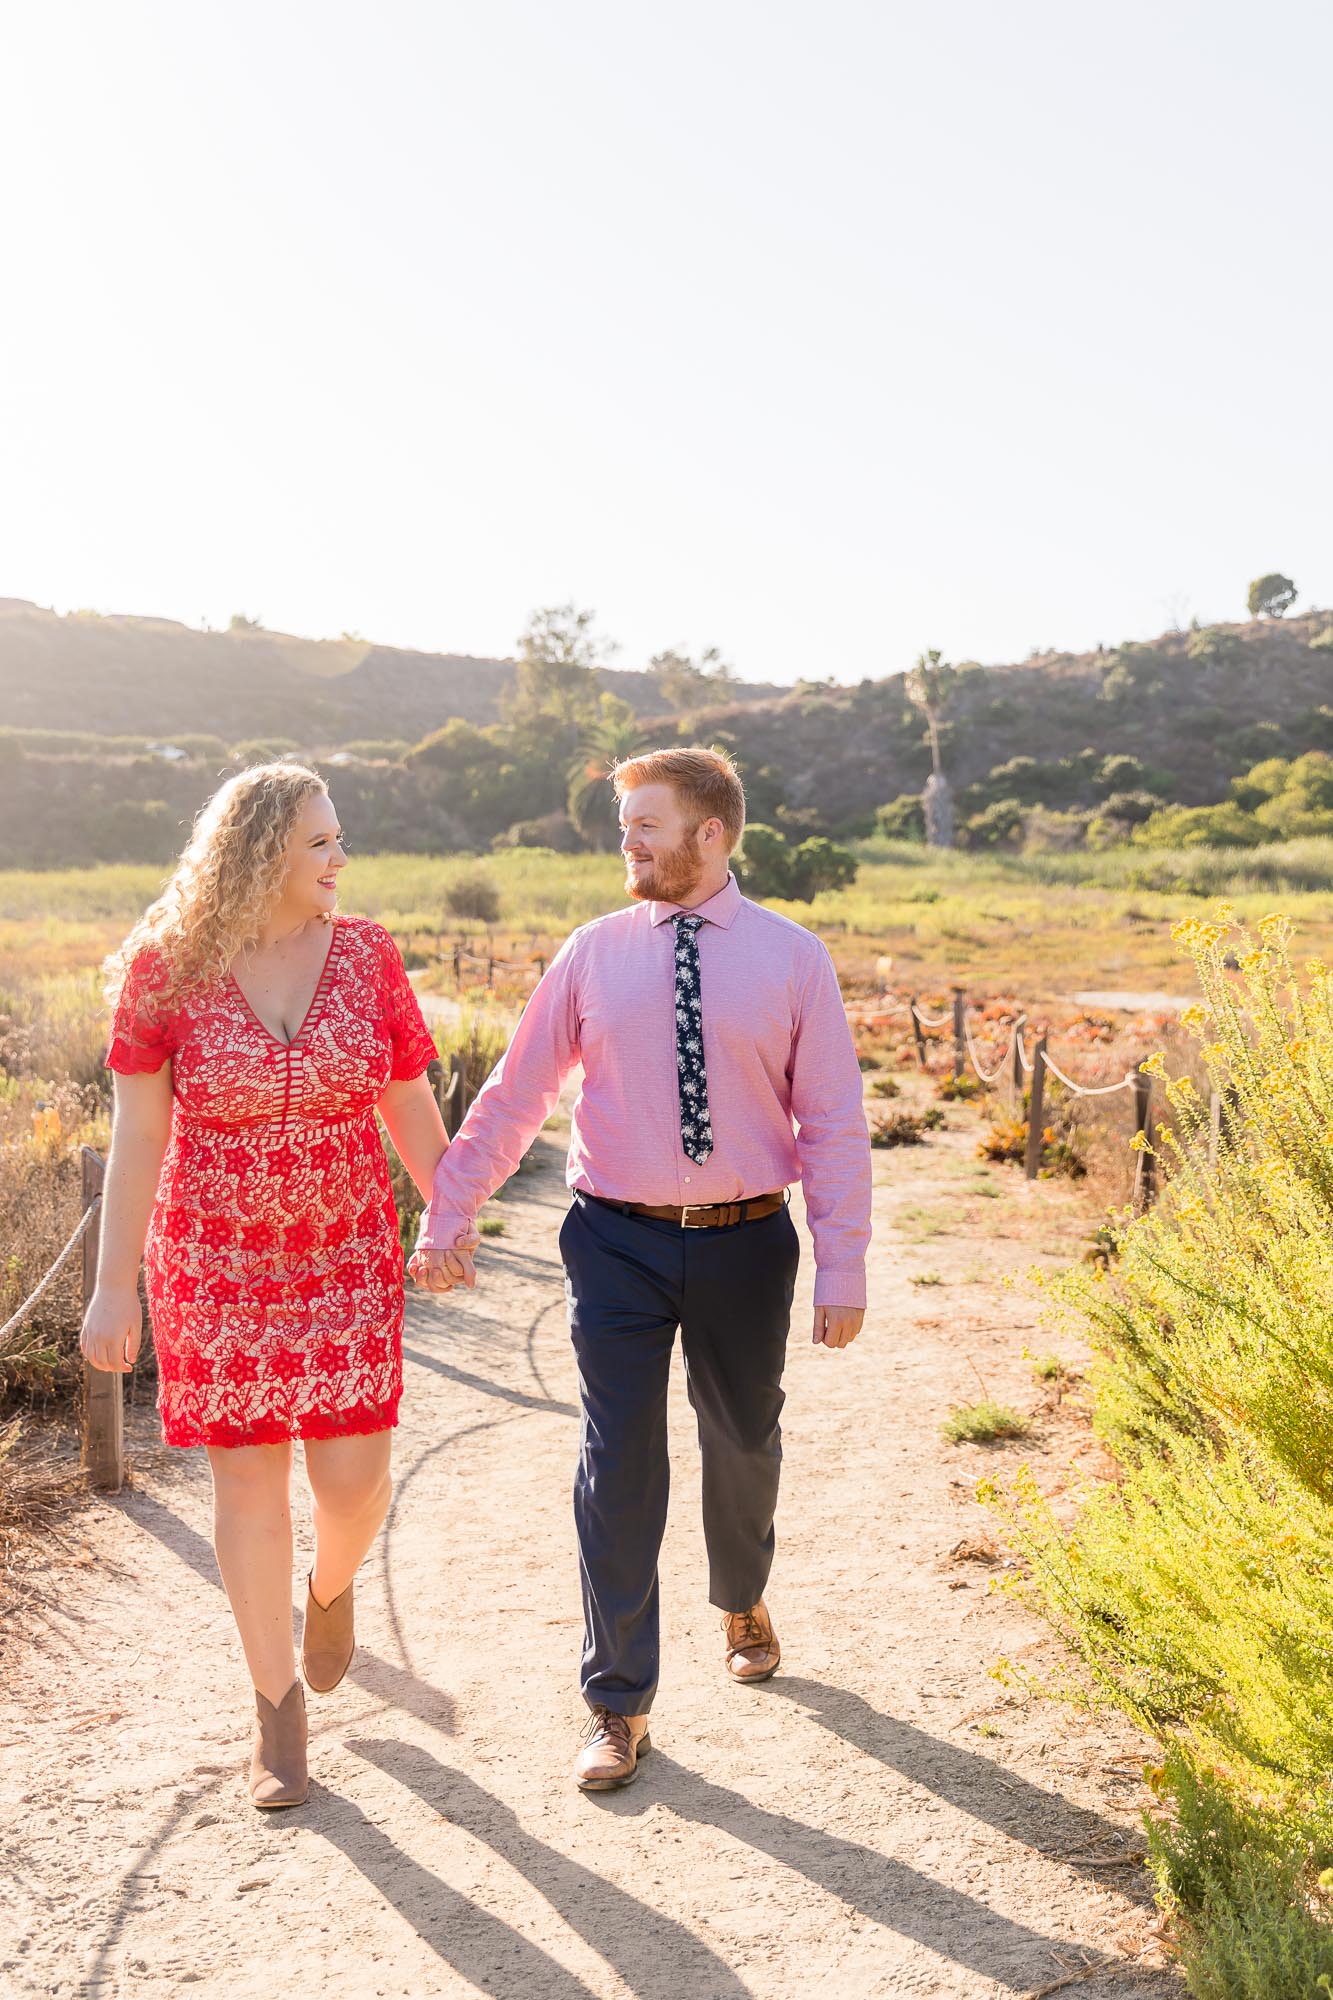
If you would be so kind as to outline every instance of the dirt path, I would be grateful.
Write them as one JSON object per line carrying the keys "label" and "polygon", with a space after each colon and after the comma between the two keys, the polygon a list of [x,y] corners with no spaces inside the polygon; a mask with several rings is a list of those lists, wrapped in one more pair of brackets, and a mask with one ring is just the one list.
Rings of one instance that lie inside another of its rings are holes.
{"label": "dirt path", "polygon": [[1038,1625],[986,1588],[994,1569],[966,1553],[989,1534],[970,1494],[980,1472],[1041,1455],[1047,1472],[1083,1442],[1065,1411],[1039,1413],[1033,1438],[995,1453],[943,1445],[936,1430],[950,1403],[976,1399],[976,1367],[993,1393],[1032,1409],[1041,1400],[1021,1347],[1037,1341],[1029,1303],[1002,1276],[1068,1253],[1087,1216],[1071,1192],[976,1164],[975,1113],[957,1110],[928,1147],[878,1155],[871,1319],[859,1346],[840,1358],[808,1346],[808,1266],[792,1346],[779,1555],[770,1598],[785,1646],[784,1673],[764,1690],[724,1683],[716,1618],[706,1602],[691,1420],[678,1375],[671,1407],[676,1484],[664,1566],[664,1670],[651,1757],[628,1792],[584,1799],[566,1776],[582,1712],[574,1685],[579,1623],[570,1498],[577,1415],[554,1239],[564,1200],[555,1132],[500,1204],[507,1233],[486,1245],[484,1284],[473,1297],[411,1303],[395,1511],[360,1588],[362,1650],[342,1689],[312,1701],[314,1786],[306,1809],[263,1818],[242,1799],[247,1692],[209,1545],[206,1469],[199,1454],[166,1454],[139,1423],[132,1491],[82,1517],[87,1562],[50,1568],[10,1639],[0,1717],[5,1910],[0,1912],[0,1993],[172,2000],[187,1992],[249,2000],[320,1990],[332,2000],[487,1994],[502,2000],[815,2000],[887,1995],[1011,1996],[1060,1987],[1077,1996],[1169,1996],[1181,1988],[1155,1964],[1142,1873],[1116,1858],[1137,1844],[1143,1746],[1118,1725],[1010,1694],[986,1673],[997,1658],[1054,1659]]}

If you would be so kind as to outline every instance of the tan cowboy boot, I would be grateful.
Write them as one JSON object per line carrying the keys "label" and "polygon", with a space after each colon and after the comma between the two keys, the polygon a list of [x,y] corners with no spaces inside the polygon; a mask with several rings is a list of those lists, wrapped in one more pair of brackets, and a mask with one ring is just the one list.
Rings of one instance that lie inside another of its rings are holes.
{"label": "tan cowboy boot", "polygon": [[781,1656],[779,1642],[763,1599],[748,1611],[726,1614],[722,1620],[726,1641],[726,1668],[734,1680],[746,1683],[757,1683],[769,1679],[776,1672]]}
{"label": "tan cowboy boot", "polygon": [[651,1749],[647,1716],[626,1717],[599,1705],[594,1708],[582,1735],[583,1747],[576,1758],[574,1773],[579,1789],[598,1790],[618,1788],[631,1783],[637,1775],[638,1759]]}
{"label": "tan cowboy boot", "polygon": [[319,1605],[313,1594],[308,1576],[306,1612],[302,1640],[302,1665],[306,1681],[313,1691],[324,1693],[332,1691],[342,1679],[350,1663],[355,1645],[353,1610],[353,1582],[326,1607]]}
{"label": "tan cowboy boot", "polygon": [[265,1810],[304,1804],[308,1791],[307,1752],[307,1724],[303,1689],[298,1679],[277,1707],[256,1690],[256,1725],[249,1777],[249,1793],[253,1806]]}

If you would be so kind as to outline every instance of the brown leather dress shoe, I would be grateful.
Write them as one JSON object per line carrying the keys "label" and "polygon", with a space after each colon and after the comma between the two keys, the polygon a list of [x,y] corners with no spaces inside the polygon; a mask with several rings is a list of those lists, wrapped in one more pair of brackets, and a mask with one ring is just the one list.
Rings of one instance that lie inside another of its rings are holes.
{"label": "brown leather dress shoe", "polygon": [[762,1598],[757,1605],[744,1612],[726,1614],[722,1620],[726,1641],[726,1668],[732,1679],[746,1683],[758,1683],[771,1678],[780,1663],[780,1645]]}
{"label": "brown leather dress shoe", "polygon": [[342,1679],[351,1661],[355,1645],[353,1607],[354,1583],[349,1583],[345,1590],[325,1608],[313,1596],[308,1577],[307,1603],[302,1642],[302,1665],[306,1681],[313,1691],[324,1693],[332,1691]]}
{"label": "brown leather dress shoe", "polygon": [[277,1707],[256,1690],[256,1726],[249,1776],[249,1793],[252,1804],[263,1811],[304,1804],[308,1791],[307,1752],[307,1724],[303,1687],[298,1679]]}
{"label": "brown leather dress shoe", "polygon": [[617,1788],[631,1783],[637,1775],[638,1759],[651,1750],[647,1716],[626,1717],[599,1705],[593,1709],[582,1735],[583,1746],[576,1759],[574,1773],[579,1789],[600,1790]]}

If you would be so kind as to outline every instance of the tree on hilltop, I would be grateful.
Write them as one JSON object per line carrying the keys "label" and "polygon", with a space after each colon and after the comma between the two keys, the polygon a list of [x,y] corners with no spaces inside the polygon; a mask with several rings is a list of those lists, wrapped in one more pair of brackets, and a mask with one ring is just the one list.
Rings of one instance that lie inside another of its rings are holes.
{"label": "tree on hilltop", "polygon": [[1297,590],[1293,581],[1282,573],[1272,572],[1250,582],[1247,601],[1250,616],[1280,618],[1290,609],[1297,595]]}
{"label": "tree on hilltop", "polygon": [[665,705],[672,710],[685,711],[705,706],[716,699],[724,697],[727,684],[735,679],[734,670],[722,657],[719,648],[711,646],[704,650],[697,660],[679,648],[669,648],[653,656],[647,670],[660,687]]}
{"label": "tree on hilltop", "polygon": [[515,680],[502,699],[503,719],[513,727],[535,724],[555,725],[573,738],[595,717],[599,694],[596,670],[598,662],[615,648],[593,632],[596,613],[568,603],[535,611],[519,643]]}

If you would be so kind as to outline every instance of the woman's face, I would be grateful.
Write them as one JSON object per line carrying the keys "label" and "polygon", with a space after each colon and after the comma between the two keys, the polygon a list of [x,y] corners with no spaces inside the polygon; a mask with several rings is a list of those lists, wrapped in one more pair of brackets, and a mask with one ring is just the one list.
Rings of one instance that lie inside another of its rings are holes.
{"label": "woman's face", "polygon": [[335,809],[328,795],[319,791],[308,796],[288,838],[288,871],[282,899],[294,916],[302,920],[313,917],[331,917],[337,905],[337,874],[346,864],[347,858]]}

